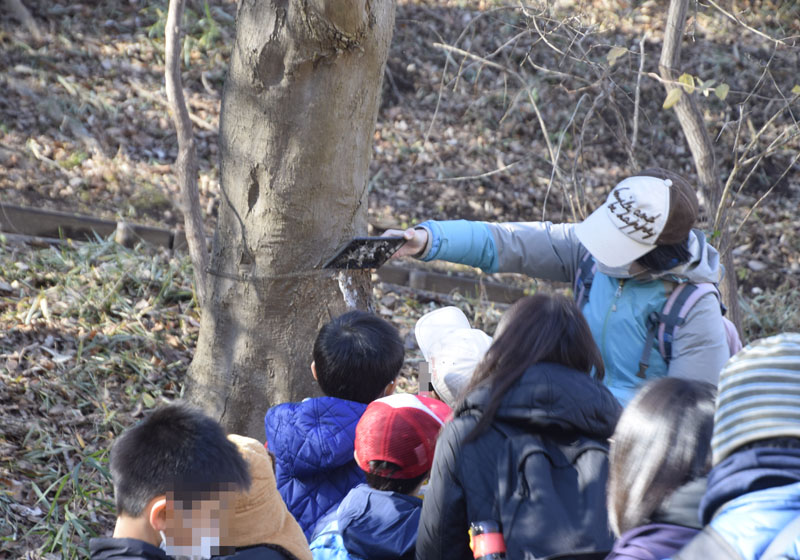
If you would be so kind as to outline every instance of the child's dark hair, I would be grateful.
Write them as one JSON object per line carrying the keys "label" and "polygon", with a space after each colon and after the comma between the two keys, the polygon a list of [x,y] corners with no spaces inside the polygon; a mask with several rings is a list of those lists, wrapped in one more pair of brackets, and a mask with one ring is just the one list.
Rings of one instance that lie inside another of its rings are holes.
{"label": "child's dark hair", "polygon": [[711,440],[713,429],[716,388],[711,384],[693,380],[671,377],[666,377],[648,382],[624,410],[613,435],[609,457],[609,472],[607,498],[610,526],[617,536],[646,523],[677,488],[707,474],[711,467]]}
{"label": "child's dark hair", "polygon": [[366,404],[380,397],[384,388],[398,376],[404,357],[404,347],[398,332],[391,324],[372,314],[356,310],[344,314],[332,320],[321,328],[314,344],[313,355],[318,383],[323,393],[328,396],[354,401]]}
{"label": "child's dark hair", "polygon": [[[411,479],[392,478],[370,473],[366,473],[366,480],[368,485],[372,488],[378,490],[395,492],[408,495],[415,491],[420,484],[427,478],[429,471]],[[387,461],[369,461],[370,469],[379,471],[392,473],[401,470],[400,466]]]}
{"label": "child's dark hair", "polygon": [[143,421],[123,433],[115,442],[111,451],[111,472],[114,485],[117,513],[137,517],[141,515],[149,501],[157,496],[174,493],[177,500],[182,492],[204,492],[224,490],[246,491],[250,485],[250,476],[247,464],[234,443],[230,442],[220,424],[193,407],[183,405],[168,405],[154,411]]}

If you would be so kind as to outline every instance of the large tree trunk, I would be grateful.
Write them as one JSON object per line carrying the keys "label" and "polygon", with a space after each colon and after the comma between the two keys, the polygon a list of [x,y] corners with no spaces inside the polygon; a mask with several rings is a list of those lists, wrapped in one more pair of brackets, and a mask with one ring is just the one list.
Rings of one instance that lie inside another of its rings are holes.
{"label": "large tree trunk", "polygon": [[[315,392],[309,368],[313,341],[320,326],[346,308],[336,275],[318,269],[348,238],[366,233],[368,168],[383,74],[394,24],[394,0],[241,0],[237,16],[236,38],[222,102],[220,134],[222,203],[209,267],[208,300],[203,309],[199,339],[188,382],[188,397],[222,422],[227,429],[263,439],[263,414],[273,404],[309,396]],[[369,296],[369,273],[353,273],[343,280],[359,293],[362,306]]]}
{"label": "large tree trunk", "polygon": [[[706,128],[701,111],[692,95],[684,93],[674,108],[692,154],[703,194],[713,223],[713,217],[722,201],[723,185],[716,162],[713,143]],[[689,0],[671,0],[668,13],[659,67],[667,93],[679,86],[675,84],[679,75],[681,45],[688,8]],[[719,287],[729,310],[728,316],[741,332],[741,310],[739,305],[736,273],[731,248],[730,233],[727,227],[723,227],[715,243],[720,248],[722,262],[726,270],[725,278]],[[728,209],[723,209],[723,217]]]}

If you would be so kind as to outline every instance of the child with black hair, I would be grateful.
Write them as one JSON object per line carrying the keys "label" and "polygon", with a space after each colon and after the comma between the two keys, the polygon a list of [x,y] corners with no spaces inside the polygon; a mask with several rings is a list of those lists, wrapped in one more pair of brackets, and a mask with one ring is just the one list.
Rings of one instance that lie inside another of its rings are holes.
{"label": "child with black hair", "polygon": [[265,426],[268,449],[274,455],[278,490],[307,537],[311,534],[319,519],[338,505],[351,488],[364,481],[364,474],[353,460],[355,427],[368,404],[375,399],[391,394],[404,359],[403,343],[396,329],[383,319],[363,311],[351,311],[334,319],[322,327],[314,344],[311,371],[325,396],[274,406],[266,413]]}
{"label": "child with black hair", "polygon": [[90,548],[92,560],[133,559],[165,559],[171,556],[189,556],[195,558],[209,558],[218,551],[220,537],[225,532],[230,500],[236,491],[248,490],[251,481],[247,465],[234,444],[228,440],[221,426],[198,410],[184,405],[170,405],[155,410],[140,423],[124,432],[113,444],[110,463],[118,516],[112,537],[91,539]]}
{"label": "child with black hair", "polygon": [[373,560],[414,558],[422,501],[416,494],[430,471],[437,437],[451,410],[444,402],[424,396],[407,394],[395,394],[370,403],[356,428],[355,457],[358,466],[366,472],[367,483],[357,486],[348,493],[337,509],[321,520],[311,540],[311,549],[314,560],[368,559]]}

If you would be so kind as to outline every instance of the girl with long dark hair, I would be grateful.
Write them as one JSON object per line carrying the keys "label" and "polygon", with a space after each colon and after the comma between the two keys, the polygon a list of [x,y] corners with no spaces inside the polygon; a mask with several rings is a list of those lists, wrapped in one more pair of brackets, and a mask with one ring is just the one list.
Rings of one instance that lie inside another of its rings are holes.
{"label": "girl with long dark hair", "polygon": [[696,535],[702,527],[698,515],[698,508],[706,488],[706,476],[711,466],[710,446],[714,420],[715,387],[708,383],[678,378],[664,378],[646,384],[624,411],[617,426],[611,442],[608,499],[609,520],[612,529],[619,538],[607,559],[620,560],[657,560],[670,557]]}
{"label": "girl with long dark hair", "polygon": [[604,503],[607,474],[607,439],[611,436],[621,410],[617,401],[603,384],[604,366],[586,321],[574,303],[562,296],[539,295],[523,298],[510,308],[499,324],[491,347],[477,368],[451,423],[446,424],[438,441],[429,490],[425,498],[417,546],[417,559],[470,558],[468,529],[471,523],[490,521],[500,525],[510,559],[536,558],[561,552],[609,550],[612,542]]}

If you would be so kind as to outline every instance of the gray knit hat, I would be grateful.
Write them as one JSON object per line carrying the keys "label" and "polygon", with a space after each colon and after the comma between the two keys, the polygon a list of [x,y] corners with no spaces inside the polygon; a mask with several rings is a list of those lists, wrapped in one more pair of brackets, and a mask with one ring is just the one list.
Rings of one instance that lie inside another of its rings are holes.
{"label": "gray knit hat", "polygon": [[717,465],[743,445],[765,439],[780,437],[800,437],[800,333],[786,333],[754,341],[729,360],[720,375],[712,441],[712,464]]}

